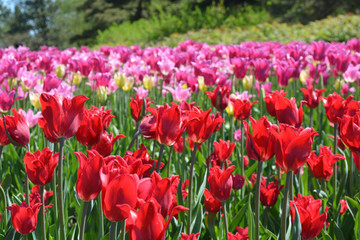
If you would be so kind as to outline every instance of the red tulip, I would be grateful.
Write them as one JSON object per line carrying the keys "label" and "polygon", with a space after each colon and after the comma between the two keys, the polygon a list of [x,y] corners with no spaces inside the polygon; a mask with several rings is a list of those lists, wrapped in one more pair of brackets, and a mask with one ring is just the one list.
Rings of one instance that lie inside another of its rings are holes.
{"label": "red tulip", "polygon": [[23,115],[14,109],[12,109],[13,115],[13,116],[9,115],[5,116],[6,127],[10,136],[15,143],[26,146],[30,141],[30,131],[28,126]]}
{"label": "red tulip", "polygon": [[273,157],[275,153],[275,145],[274,138],[269,129],[271,128],[278,132],[277,126],[270,123],[265,116],[264,116],[257,121],[251,117],[250,118],[252,125],[252,134],[250,133],[249,128],[249,124],[245,121],[243,121],[245,131],[247,135],[246,142],[246,148],[248,156],[251,159],[259,161],[267,161]]}
{"label": "red tulip", "polygon": [[180,138],[184,131],[186,126],[182,120],[180,110],[178,106],[174,106],[170,107],[166,104],[156,109],[151,107],[147,109],[154,115],[156,119],[155,128],[155,137],[159,143],[168,146],[174,145],[176,141]]}
{"label": "red tulip", "polygon": [[287,93],[282,90],[279,92],[275,90],[272,94],[267,94],[264,98],[266,105],[267,112],[271,115],[271,116],[276,117],[276,112],[275,108],[276,98],[275,96],[280,95],[284,97]]}
{"label": "red tulip", "polygon": [[284,171],[296,171],[307,161],[308,157],[311,153],[313,140],[315,135],[318,133],[311,128],[301,129],[303,128],[297,129],[291,126],[284,124],[280,124],[280,133],[272,129],[270,129],[276,140],[275,147],[276,164]]}
{"label": "red tulip", "polygon": [[100,170],[104,163],[103,157],[99,155],[96,151],[88,151],[89,158],[86,155],[80,152],[74,152],[79,161],[79,166],[77,179],[76,184],[76,191],[80,199],[84,201],[90,201],[96,198],[99,194],[102,188],[102,185],[100,177]]}
{"label": "red tulip", "polygon": [[324,147],[320,146],[320,152],[318,156],[316,156],[315,151],[311,152],[311,153],[307,162],[315,178],[321,179],[325,179],[327,182],[333,173],[333,165],[336,161],[345,159],[345,157],[339,154],[334,155],[332,152],[330,147],[328,147],[324,146]]}
{"label": "red tulip", "polygon": [[21,234],[26,235],[32,232],[36,229],[37,221],[38,214],[42,205],[41,203],[38,203],[30,207],[24,202],[19,206],[15,204],[6,208],[11,212],[12,223],[15,230]]}
{"label": "red tulip", "polygon": [[261,58],[258,58],[254,60],[253,59],[252,63],[254,67],[254,71],[255,79],[260,82],[262,83],[265,82],[269,74],[269,71],[272,66],[271,62],[269,60]]}
{"label": "red tulip", "polygon": [[186,233],[181,233],[181,238],[180,236],[179,240],[197,240],[199,235],[201,234],[199,233],[193,233],[189,235],[185,234]]}
{"label": "red tulip", "polygon": [[230,197],[231,191],[233,186],[232,173],[234,170],[235,166],[231,166],[225,170],[222,170],[217,166],[213,168],[210,168],[210,174],[208,178],[209,186],[209,190],[216,200],[221,201],[219,202],[225,201]]}
{"label": "red tulip", "polygon": [[195,110],[191,111],[189,115],[189,118],[194,120],[190,122],[187,126],[187,132],[189,136],[189,143],[190,141],[198,143],[202,143],[208,139],[212,133],[216,131],[221,125],[224,121],[221,117],[216,118],[210,115],[211,109],[207,110],[209,111]]}
{"label": "red tulip", "polygon": [[82,95],[77,96],[71,99],[56,94],[52,95],[46,93],[42,93],[40,97],[41,106],[42,106],[41,112],[43,117],[38,120],[39,126],[44,130],[45,136],[49,141],[54,143],[58,142],[58,139],[63,137],[66,139],[74,136],[80,125],[82,121],[84,114],[84,103],[89,99]]}
{"label": "red tulip", "polygon": [[360,153],[360,112],[355,115],[355,116],[351,117],[347,115],[343,116],[339,123],[339,134],[343,142],[351,151],[355,152]]}
{"label": "red tulip", "polygon": [[229,101],[229,97],[231,92],[231,88],[227,86],[223,86],[221,87],[217,86],[214,90],[213,92],[206,92],[207,96],[209,97],[211,101],[213,106],[218,110],[220,111],[224,111],[228,105]]}
{"label": "red tulip", "polygon": [[181,137],[175,142],[174,147],[175,152],[180,153],[184,152],[183,151],[184,144],[183,143],[183,137]]}
{"label": "red tulip", "polygon": [[10,140],[9,140],[5,131],[3,118],[0,117],[0,145],[3,146],[10,144]]}
{"label": "red tulip", "polygon": [[140,131],[142,136],[147,139],[155,139],[156,137],[157,118],[156,116],[152,114],[149,114],[144,117],[139,126]]}
{"label": "red tulip", "polygon": [[228,233],[228,240],[249,240],[248,233],[248,227],[244,228],[239,227],[235,227],[237,231],[237,233],[236,234],[230,233]]}
{"label": "red tulip", "polygon": [[238,190],[242,188],[245,182],[245,177],[240,175],[241,174],[235,174],[237,175],[232,175],[233,181],[233,188],[234,190]]}
{"label": "red tulip", "polygon": [[125,138],[125,137],[123,134],[117,135],[114,137],[113,138],[113,133],[107,134],[109,133],[103,132],[101,140],[94,146],[93,145],[92,150],[96,150],[99,153],[104,157],[105,157],[109,156],[112,152],[113,151],[113,147],[115,143],[118,139]]}
{"label": "red tulip", "polygon": [[163,216],[159,212],[159,207],[155,200],[150,200],[143,204],[140,208],[137,214],[136,220],[135,220],[133,225],[129,227],[129,240],[163,240],[165,237],[165,233],[173,217],[180,212],[188,210],[188,209],[182,206],[178,206],[174,208],[166,223]]}
{"label": "red tulip", "polygon": [[339,201],[339,203],[341,206],[340,211],[340,215],[342,215],[348,210],[348,206],[346,201],[347,200],[343,199]]}
{"label": "red tulip", "polygon": [[103,212],[106,218],[113,222],[117,222],[122,221],[126,219],[130,216],[131,212],[129,212],[135,208],[137,201],[137,175],[119,175],[115,176],[111,173],[107,167],[103,167],[101,171],[102,191],[102,200]]}
{"label": "red tulip", "polygon": [[210,191],[209,190],[205,188],[204,193],[204,208],[209,212],[215,214],[220,211],[221,207],[222,207],[222,203],[214,198]]}
{"label": "red tulip", "polygon": [[29,179],[33,183],[37,185],[43,186],[48,184],[52,180],[55,168],[57,165],[59,158],[58,153],[52,154],[53,152],[47,147],[41,151],[37,151],[33,153],[29,152],[26,153],[24,159],[25,169]]}
{"label": "red tulip", "polygon": [[101,139],[103,133],[109,125],[111,120],[114,116],[110,114],[111,108],[105,111],[103,106],[100,110],[92,105],[92,109],[85,109],[83,119],[79,128],[76,133],[76,137],[79,143],[90,148],[98,143]]}
{"label": "red tulip", "polygon": [[[140,120],[141,114],[143,110],[143,108],[142,110],[144,102],[143,98],[139,97],[139,95],[137,94],[135,99],[133,98],[131,98],[130,103],[131,115],[132,117],[135,121],[136,122]],[[146,104],[146,108],[148,108],[153,101],[149,101],[151,100],[148,98],[145,99]]]}
{"label": "red tulip", "polygon": [[15,98],[16,92],[13,90],[8,93],[8,92],[2,89],[0,89],[0,112],[4,113],[8,112],[11,108],[13,104],[16,99]]}
{"label": "red tulip", "polygon": [[262,204],[262,205],[271,207],[272,206],[277,202],[280,191],[284,186],[283,185],[279,185],[278,181],[276,180],[266,185],[267,180],[265,179],[264,178],[261,182],[260,191],[260,200]]}
{"label": "red tulip", "polygon": [[282,123],[287,124],[293,126],[297,128],[301,126],[303,119],[303,112],[302,105],[303,103],[300,104],[300,108],[297,108],[296,102],[295,98],[291,98],[290,100],[281,94],[279,93],[274,93],[273,96],[275,103],[276,118],[278,119],[279,123]]}
{"label": "red tulip", "polygon": [[220,161],[224,161],[228,159],[229,159],[235,148],[235,143],[230,143],[230,140],[224,141],[221,139],[219,139],[219,142],[214,142],[213,145],[214,143],[215,154],[219,157]]}
{"label": "red tulip", "polygon": [[325,89],[315,89],[315,91],[313,90],[313,86],[309,86],[306,88],[301,88],[300,90],[303,92],[304,96],[305,104],[307,107],[312,109],[317,107],[319,105],[320,99],[321,94],[325,91],[327,90]]}
{"label": "red tulip", "polygon": [[232,98],[230,99],[233,105],[234,111],[234,117],[238,120],[240,121],[245,120],[249,117],[251,113],[251,109],[254,104],[258,102],[259,101],[255,101],[251,103],[248,99],[238,99]]}
{"label": "red tulip", "polygon": [[320,97],[323,101],[326,112],[326,114],[330,122],[334,123],[338,123],[339,122],[339,118],[341,119],[346,111],[347,105],[351,100],[354,96],[350,96],[345,99],[347,100],[345,100],[339,95],[335,92],[331,94],[326,98],[324,97]]}
{"label": "red tulip", "polygon": [[[37,203],[41,203],[40,186],[38,185],[34,185],[31,190],[31,194],[29,194],[30,207],[36,204]],[[48,208],[53,206],[51,205],[47,205],[51,196],[53,196],[53,191],[47,191],[45,188],[43,193],[44,195],[44,200],[46,207],[44,208]]]}
{"label": "red tulip", "polygon": [[311,196],[301,196],[301,194],[298,194],[298,198],[294,196],[294,201],[290,201],[290,211],[292,220],[294,223],[295,213],[295,205],[297,209],[300,217],[301,225],[301,239],[310,239],[314,238],[319,235],[324,225],[327,218],[327,212],[330,207],[326,207],[325,212],[320,215],[319,212],[321,208],[321,199],[316,200]]}

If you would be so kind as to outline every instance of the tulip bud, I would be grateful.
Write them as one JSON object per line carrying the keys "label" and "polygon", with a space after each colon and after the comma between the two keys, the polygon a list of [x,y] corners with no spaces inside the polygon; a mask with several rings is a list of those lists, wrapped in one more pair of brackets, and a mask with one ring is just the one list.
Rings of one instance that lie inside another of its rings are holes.
{"label": "tulip bud", "polygon": [[114,77],[115,82],[117,86],[117,87],[122,88],[124,87],[122,86],[124,86],[127,79],[126,75],[124,74],[126,73],[116,73]]}
{"label": "tulip bud", "polygon": [[65,66],[62,64],[58,65],[57,64],[55,71],[57,77],[59,78],[63,78],[65,74]]}
{"label": "tulip bud", "polygon": [[234,109],[233,104],[229,101],[228,105],[225,110],[228,115],[234,115]]}
{"label": "tulip bud", "polygon": [[134,82],[133,78],[126,78],[125,84],[123,85],[122,89],[127,92],[128,91],[130,91],[132,89]]}
{"label": "tulip bud", "polygon": [[198,79],[198,83],[199,89],[200,91],[205,92],[207,91],[207,86],[205,84],[204,77],[202,76],[198,76],[197,81]]}
{"label": "tulip bud", "polygon": [[40,94],[39,93],[35,93],[31,92],[30,95],[29,94],[31,104],[36,108],[41,109],[40,96]]}
{"label": "tulip bud", "polygon": [[301,82],[304,83],[307,81],[305,80],[309,78],[309,71],[308,71],[304,69],[302,71],[301,69],[300,75],[299,77]]}
{"label": "tulip bud", "polygon": [[101,104],[105,104],[105,103],[107,99],[107,90],[105,86],[100,86],[97,90],[97,96],[98,100]]}
{"label": "tulip bud", "polygon": [[251,75],[247,75],[243,78],[242,82],[243,84],[243,88],[246,90],[251,90],[253,85],[253,76]]}
{"label": "tulip bud", "polygon": [[79,85],[82,81],[82,77],[81,74],[77,73],[75,73],[73,77],[73,82],[75,85]]}
{"label": "tulip bud", "polygon": [[143,82],[145,89],[150,90],[154,87],[154,84],[155,80],[153,76],[151,76],[145,75],[143,79]]}

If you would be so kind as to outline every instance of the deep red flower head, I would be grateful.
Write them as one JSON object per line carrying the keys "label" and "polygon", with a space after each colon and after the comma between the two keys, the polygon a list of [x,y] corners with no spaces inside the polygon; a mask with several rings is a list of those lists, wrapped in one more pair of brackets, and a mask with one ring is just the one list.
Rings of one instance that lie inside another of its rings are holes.
{"label": "deep red flower head", "polygon": [[283,185],[279,185],[278,180],[276,180],[266,185],[267,180],[265,179],[264,178],[261,182],[260,191],[260,200],[263,206],[273,206],[277,202],[280,191],[284,186]]}
{"label": "deep red flower head", "polygon": [[92,150],[96,150],[99,153],[104,157],[105,157],[109,156],[112,152],[113,151],[113,147],[115,143],[118,139],[125,138],[125,135],[121,134],[114,137],[112,132],[109,134],[105,132],[103,132],[102,137],[98,143],[94,146],[93,145]]}
{"label": "deep red flower head", "polygon": [[45,136],[49,141],[54,143],[58,142],[58,139],[63,137],[66,139],[74,136],[80,125],[82,121],[84,114],[84,105],[88,98],[82,95],[79,95],[71,99],[56,94],[52,95],[46,93],[42,93],[40,97],[41,107],[42,105],[41,112],[43,117],[38,120],[39,126],[44,130]]}
{"label": "deep red flower head", "polygon": [[284,171],[296,171],[307,161],[308,157],[311,153],[313,140],[317,133],[314,129],[310,128],[301,129],[297,129],[291,126],[284,124],[280,124],[280,133],[272,129],[270,129],[276,140],[275,147],[276,164]]}
{"label": "deep red flower head", "polygon": [[4,122],[2,117],[0,117],[0,145],[4,146],[10,144],[10,141],[7,136],[4,126]]}
{"label": "deep red flower head", "polygon": [[320,99],[321,94],[325,91],[327,90],[325,89],[315,89],[315,91],[314,92],[313,86],[309,86],[306,88],[301,88],[300,90],[303,92],[304,96],[304,102],[307,107],[312,109],[317,107],[319,105]]}
{"label": "deep red flower head", "polygon": [[348,206],[346,201],[347,200],[343,199],[339,201],[339,203],[341,206],[340,211],[340,215],[342,215],[348,210]]}
{"label": "deep red flower head", "polygon": [[236,234],[230,233],[228,233],[228,240],[249,240],[248,233],[248,227],[244,228],[239,227],[235,227],[237,231],[237,233]]}
{"label": "deep red flower head", "polygon": [[230,140],[225,141],[221,139],[219,139],[219,142],[214,142],[213,145],[214,143],[215,154],[219,157],[220,161],[224,161],[228,159],[229,159],[235,148],[235,143],[230,143]]}
{"label": "deep red flower head", "polygon": [[122,221],[126,219],[130,216],[131,212],[135,208],[137,201],[137,183],[138,179],[136,175],[132,175],[124,174],[126,175],[117,174],[117,176],[110,172],[108,168],[103,167],[101,170],[102,194],[102,200],[103,212],[106,218],[113,222],[117,222]]}
{"label": "deep red flower head", "polygon": [[37,223],[37,218],[42,204],[40,203],[35,204],[34,206],[30,207],[25,203],[24,202],[19,206],[15,204],[6,208],[11,212],[12,223],[15,230],[21,234],[26,235],[32,232],[36,229]]}
{"label": "deep red flower head", "polygon": [[98,154],[95,150],[88,151],[89,158],[86,155],[80,152],[75,152],[75,156],[76,155],[79,161],[79,166],[77,179],[76,184],[76,191],[79,197],[83,201],[90,201],[96,198],[99,194],[102,188],[102,185],[100,177],[100,170],[104,164],[104,161],[102,156]]}
{"label": "deep red flower head", "polygon": [[4,113],[9,111],[11,108],[13,104],[16,99],[15,98],[16,92],[13,90],[8,93],[5,90],[1,89],[0,90],[0,112]]}
{"label": "deep red flower head", "polygon": [[265,115],[257,121],[251,117],[250,118],[252,125],[252,135],[249,129],[249,124],[245,121],[243,121],[245,131],[247,135],[246,142],[246,148],[248,156],[251,159],[259,161],[267,161],[273,157],[275,153],[275,144],[274,137],[270,131],[270,127],[276,131],[278,130],[277,125],[271,124],[267,119]]}
{"label": "deep red flower head", "polygon": [[[131,115],[135,122],[139,121],[141,116],[145,109],[148,108],[153,101],[150,101],[150,98],[142,99],[144,98],[139,97],[139,95],[137,94],[135,99],[133,98],[131,98],[130,103]],[[144,102],[145,100],[146,108],[144,109],[143,109]]]}
{"label": "deep red flower head", "polygon": [[251,109],[254,104],[258,102],[259,101],[255,101],[251,103],[248,99],[238,99],[232,98],[230,99],[233,105],[234,111],[234,117],[238,120],[240,121],[245,120],[249,117],[251,113]]}
{"label": "deep red flower head", "polygon": [[136,219],[133,224],[129,226],[129,240],[163,240],[165,237],[165,233],[173,217],[179,213],[188,209],[182,206],[178,206],[174,208],[166,222],[165,221],[163,216],[159,212],[159,206],[156,201],[151,199],[142,205],[136,215]]}
{"label": "deep red flower head", "polygon": [[310,239],[314,238],[319,235],[324,225],[327,218],[327,212],[330,207],[326,207],[324,214],[319,214],[320,208],[321,210],[321,205],[322,201],[320,199],[316,200],[311,196],[301,196],[301,194],[298,194],[298,197],[294,197],[294,201],[290,201],[290,211],[292,220],[294,223],[295,213],[295,205],[297,209],[300,217],[301,225],[301,239]]}
{"label": "deep red flower head", "polygon": [[217,165],[216,167],[210,168],[210,174],[208,178],[209,186],[209,190],[216,200],[221,201],[219,202],[225,201],[230,197],[231,191],[233,186],[232,173],[234,170],[235,166],[231,166],[227,168],[227,169],[223,171]]}
{"label": "deep red flower head", "polygon": [[312,41],[311,44],[312,49],[311,47],[312,53],[311,51],[314,60],[317,61],[323,61],[325,59],[326,53],[327,50],[330,45],[330,44],[324,41]]}
{"label": "deep red flower head", "polygon": [[341,119],[346,111],[347,105],[351,100],[354,96],[348,96],[345,101],[340,95],[335,92],[326,97],[321,97],[322,101],[323,101],[326,112],[326,114],[330,122],[334,123],[338,123],[339,122],[339,118]]}
{"label": "deep red flower head", "polygon": [[346,109],[344,115],[355,116],[360,110],[360,101],[352,100],[351,101],[350,100],[346,106]]}
{"label": "deep red flower head", "polygon": [[100,140],[104,131],[106,130],[109,125],[111,120],[114,116],[110,114],[111,109],[104,111],[104,106],[100,109],[92,105],[92,109],[85,109],[83,119],[79,128],[76,133],[76,137],[79,143],[90,148],[97,144]]}
{"label": "deep red flower head", "polygon": [[303,119],[303,110],[302,106],[303,102],[301,102],[300,107],[300,108],[297,107],[295,98],[291,98],[290,100],[281,94],[277,93],[274,93],[273,96],[275,102],[275,106],[276,118],[278,119],[279,123],[282,123],[290,125],[295,127],[298,128],[301,126]]}
{"label": "deep red flower head", "polygon": [[279,94],[280,95],[284,97],[287,93],[282,90],[279,92],[275,90],[272,94],[267,94],[264,98],[266,105],[267,112],[271,115],[271,116],[276,117],[276,113],[275,106],[276,99],[275,96]]}
{"label": "deep red flower head", "polygon": [[237,79],[243,79],[245,76],[246,75],[249,62],[247,59],[243,58],[233,58],[232,57],[231,62],[234,68],[234,74]]}
{"label": "deep red flower head", "polygon": [[5,116],[6,127],[11,138],[15,143],[21,145],[26,146],[30,141],[30,131],[25,119],[22,114],[14,109],[12,109],[13,115],[13,116],[9,115]]}
{"label": "deep red flower head", "polygon": [[339,154],[334,155],[332,152],[330,147],[324,146],[320,146],[320,152],[318,156],[316,156],[315,151],[311,152],[311,153],[307,162],[314,176],[315,177],[319,179],[325,179],[327,182],[333,173],[333,165],[336,161],[345,159],[345,157]]}
{"label": "deep red flower head", "polygon": [[[183,137],[182,136],[175,142],[174,147],[175,152],[180,153],[184,152],[183,151],[184,145]],[[187,139],[184,140],[187,141]]]}
{"label": "deep red flower head", "polygon": [[57,165],[59,158],[58,153],[52,154],[53,152],[47,147],[41,151],[37,151],[33,153],[29,152],[26,153],[24,159],[25,169],[28,176],[31,182],[37,185],[43,186],[48,184],[52,180],[55,168]]}
{"label": "deep red flower head", "polygon": [[180,138],[184,131],[186,126],[184,122],[182,121],[181,114],[180,110],[178,106],[174,106],[170,107],[166,104],[156,109],[151,107],[147,109],[154,115],[156,119],[155,128],[155,137],[159,143],[168,146],[174,145],[176,141]]}
{"label": "deep red flower head", "polygon": [[241,174],[235,174],[237,175],[232,175],[233,181],[233,188],[234,190],[238,190],[242,188],[245,182],[245,177],[240,175]]}
{"label": "deep red flower head", "polygon": [[[30,207],[38,203],[41,203],[40,186],[38,185],[34,185],[31,190],[31,194],[29,194]],[[53,196],[53,191],[47,191],[45,188],[44,191],[44,200],[46,207],[44,208],[49,208],[53,206],[51,205],[47,205],[51,196]],[[25,197],[25,194],[24,195]]]}
{"label": "deep red flower head", "polygon": [[229,101],[230,94],[231,92],[231,88],[227,86],[223,86],[221,87],[217,86],[214,90],[213,92],[206,92],[207,96],[209,97],[211,101],[213,106],[219,111],[224,111],[228,105]]}
{"label": "deep red flower head", "polygon": [[153,114],[149,114],[144,117],[139,126],[140,131],[142,136],[147,139],[155,139],[156,137],[157,118],[157,116]]}
{"label": "deep red flower head", "polygon": [[222,203],[214,198],[210,191],[209,190],[205,188],[204,193],[204,207],[208,212],[216,214],[218,212],[219,212],[222,206]]}
{"label": "deep red flower head", "polygon": [[210,136],[224,121],[221,117],[215,118],[210,115],[211,109],[207,110],[209,111],[195,110],[191,111],[189,114],[189,119],[195,119],[190,122],[189,123],[187,127],[187,132],[189,136],[189,140],[190,140],[197,143],[202,143],[206,141]]}
{"label": "deep red flower head", "polygon": [[180,236],[179,240],[197,240],[199,235],[201,234],[199,233],[193,233],[189,235],[185,234],[186,233],[181,233],[181,238]]}
{"label": "deep red flower head", "polygon": [[360,112],[355,115],[355,116],[351,117],[347,115],[345,115],[340,121],[339,129],[339,134],[343,142],[350,150],[359,154],[360,152]]}

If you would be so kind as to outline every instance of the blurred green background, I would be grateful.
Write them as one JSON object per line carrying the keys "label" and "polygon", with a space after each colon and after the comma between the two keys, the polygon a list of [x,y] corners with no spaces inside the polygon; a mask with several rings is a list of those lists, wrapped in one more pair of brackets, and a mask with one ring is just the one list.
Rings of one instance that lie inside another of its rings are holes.
{"label": "blurred green background", "polygon": [[242,41],[264,41],[268,40],[285,42],[297,40],[308,41],[316,40],[339,41],[345,41],[350,38],[360,37],[360,2],[352,0],[247,0],[141,0],[0,0],[0,48],[22,44],[36,50],[43,45],[53,45],[62,49],[74,46],[86,45],[94,48],[104,45],[129,45],[138,44],[142,46],[155,45],[165,45],[174,46],[180,41],[191,39],[215,44],[219,43],[236,44]]}

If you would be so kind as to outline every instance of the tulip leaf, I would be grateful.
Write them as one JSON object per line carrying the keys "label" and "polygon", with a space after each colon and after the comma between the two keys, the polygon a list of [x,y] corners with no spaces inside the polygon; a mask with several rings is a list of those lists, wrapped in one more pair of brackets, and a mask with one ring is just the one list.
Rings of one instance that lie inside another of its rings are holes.
{"label": "tulip leaf", "polygon": [[360,213],[359,211],[356,215],[354,230],[355,239],[360,239]]}
{"label": "tulip leaf", "polygon": [[337,240],[345,240],[344,236],[341,230],[336,222],[335,222],[334,226],[335,230],[335,235]]}
{"label": "tulip leaf", "polygon": [[258,162],[257,160],[254,164],[249,167],[248,168],[245,172],[245,175],[247,179],[254,173],[257,168],[258,164]]}
{"label": "tulip leaf", "polygon": [[[343,192],[344,187],[346,183],[348,175],[348,166],[347,161],[341,161],[342,164],[344,164],[344,174],[341,178],[340,184],[337,190],[336,199],[336,203],[339,203],[340,198]],[[336,205],[335,207],[337,207]]]}
{"label": "tulip leaf", "polygon": [[4,239],[4,240],[8,240],[19,239],[21,238],[21,235],[20,234],[16,232],[14,228],[11,228],[10,230],[6,235]]}
{"label": "tulip leaf", "polygon": [[[177,188],[177,199],[178,205],[180,205],[184,206],[182,191],[182,180],[181,177]],[[184,212],[180,212],[179,215],[179,217],[181,222],[184,221],[185,217],[184,216]]]}
{"label": "tulip leaf", "polygon": [[196,233],[200,232],[201,231],[201,227],[203,220],[204,212],[203,214],[203,209],[202,205],[199,204],[197,209],[197,213],[195,219],[194,219],[192,224],[191,225],[191,232]]}
{"label": "tulip leaf", "polygon": [[347,196],[345,196],[346,201],[348,206],[348,209],[350,213],[354,219],[355,220],[356,220],[355,215],[356,217],[357,213],[360,209],[360,204],[358,202],[351,198]]}
{"label": "tulip leaf", "polygon": [[295,204],[294,203],[295,215],[293,226],[293,231],[292,240],[301,240],[301,230],[302,232],[301,222],[300,218],[299,213]]}
{"label": "tulip leaf", "polygon": [[[244,204],[243,206],[232,219],[230,222],[229,229],[229,231],[234,231],[236,226],[238,226],[241,221],[245,215],[245,213],[247,209],[247,204]],[[246,200],[244,197],[243,201]]]}
{"label": "tulip leaf", "polygon": [[316,193],[317,197],[323,199],[328,199],[328,195],[326,194],[327,193],[319,189],[312,190],[314,191],[312,192]]}
{"label": "tulip leaf", "polygon": [[248,198],[247,211],[248,228],[248,233],[249,239],[253,239],[255,238],[254,231],[254,225],[255,225],[254,221],[253,212],[251,207],[251,203],[252,193],[250,193]]}
{"label": "tulip leaf", "polygon": [[268,239],[277,240],[278,240],[278,238],[275,234],[265,227],[263,225],[260,220],[260,227],[261,225],[260,229],[260,233],[266,233],[270,238]]}
{"label": "tulip leaf", "polygon": [[210,213],[209,211],[207,219],[208,228],[210,235],[212,239],[217,239],[217,237],[215,231],[216,215],[218,214]]}
{"label": "tulip leaf", "polygon": [[203,196],[205,188],[206,188],[207,178],[208,174],[208,170],[206,169],[204,174],[203,181],[198,192],[195,203],[195,206],[199,204]]}
{"label": "tulip leaf", "polygon": [[322,239],[325,240],[332,240],[331,236],[326,232],[327,231],[322,230]]}

